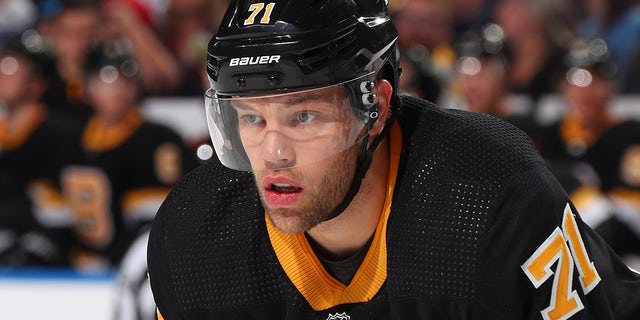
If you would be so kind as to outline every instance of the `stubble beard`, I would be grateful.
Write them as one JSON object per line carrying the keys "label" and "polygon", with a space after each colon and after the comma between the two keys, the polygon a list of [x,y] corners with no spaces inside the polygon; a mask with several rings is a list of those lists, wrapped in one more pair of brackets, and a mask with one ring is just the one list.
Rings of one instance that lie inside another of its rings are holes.
{"label": "stubble beard", "polygon": [[[264,190],[260,189],[260,199],[272,224],[281,231],[288,234],[305,232],[325,221],[333,212],[338,205],[344,198],[350,188],[354,175],[357,156],[357,148],[352,148],[334,157],[334,161],[323,160],[322,168],[327,168],[326,173],[318,183],[304,181],[304,171],[321,169],[319,163],[308,165],[302,168],[284,169],[290,171],[284,175],[295,178],[301,177],[297,181],[308,182],[304,186],[304,197],[293,207],[281,208],[273,208],[267,205],[264,199]],[[260,181],[258,174],[256,172],[256,180]]]}

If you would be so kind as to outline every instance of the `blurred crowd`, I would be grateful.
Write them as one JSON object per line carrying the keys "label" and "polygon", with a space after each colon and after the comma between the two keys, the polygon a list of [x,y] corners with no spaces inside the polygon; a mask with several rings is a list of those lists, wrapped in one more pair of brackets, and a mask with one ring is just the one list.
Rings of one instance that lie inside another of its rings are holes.
{"label": "blurred crowd", "polygon": [[[143,237],[157,209],[175,182],[204,160],[196,157],[195,149],[201,141],[187,141],[167,125],[150,122],[139,109],[143,101],[150,97],[201,97],[208,86],[205,71],[207,43],[220,21],[228,0],[0,0],[0,265],[7,267],[32,266],[65,266],[87,271],[117,268],[138,237]],[[402,70],[400,91],[432,100],[445,108],[458,108],[491,114],[508,121],[529,134],[576,205],[584,220],[604,236],[620,255],[634,257],[640,255],[640,122],[630,117],[620,117],[611,106],[618,98],[640,95],[640,1],[630,0],[389,0],[390,11],[398,29]],[[563,107],[559,116],[548,121],[541,120],[539,107],[547,96],[558,96]]]}
{"label": "blurred crowd", "polygon": [[[189,141],[165,124],[151,122],[140,109],[146,98],[178,97],[201,98],[208,85],[205,71],[207,43],[219,24],[229,0],[0,0],[0,267],[64,267],[83,271],[121,270],[122,297],[131,297],[120,305],[117,318],[126,319],[126,313],[152,319],[153,304],[148,291],[137,291],[145,280],[146,237],[150,221],[173,185],[187,172],[206,160],[196,157],[196,147],[209,140]],[[389,0],[390,12],[399,32],[402,73],[399,85],[401,92],[435,101],[442,107],[488,113],[505,120],[528,133],[575,204],[583,219],[604,237],[621,256],[631,259],[640,257],[640,121],[614,112],[615,102],[625,97],[640,97],[640,3],[635,0]],[[543,117],[542,106],[549,95],[557,98],[561,107],[556,117]]]}

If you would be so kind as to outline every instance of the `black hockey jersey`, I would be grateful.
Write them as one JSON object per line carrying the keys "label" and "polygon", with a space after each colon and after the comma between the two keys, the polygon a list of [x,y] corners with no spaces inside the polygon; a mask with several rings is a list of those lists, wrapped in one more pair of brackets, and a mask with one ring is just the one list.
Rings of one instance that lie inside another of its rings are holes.
{"label": "black hockey jersey", "polygon": [[84,130],[81,144],[71,165],[64,168],[61,179],[65,196],[72,210],[73,218],[72,228],[78,245],[71,253],[73,263],[77,266],[97,264],[111,266],[116,266],[132,241],[136,238],[141,227],[150,222],[172,186],[183,174],[182,160],[184,151],[181,138],[172,130],[162,125],[145,122],[139,110],[133,110],[114,128],[107,129],[97,116],[91,119]]}
{"label": "black hockey jersey", "polygon": [[640,122],[633,120],[627,120],[615,126],[609,130],[587,151],[586,160],[590,163],[601,178],[603,191],[610,192],[619,188],[633,190],[640,193]]}
{"label": "black hockey jersey", "polygon": [[164,319],[561,319],[638,319],[640,315],[640,277],[619,261],[600,237],[585,226],[557,181],[549,172],[527,136],[504,122],[487,115],[442,109],[415,98],[403,97],[396,128],[391,133],[391,160],[388,194],[382,216],[368,252],[351,283],[345,286],[327,273],[303,235],[284,235],[266,220],[251,173],[229,170],[214,160],[194,170],[177,185],[159,210],[151,230],[148,251],[149,274],[156,304]]}
{"label": "black hockey jersey", "polygon": [[[68,147],[76,141],[76,135],[50,118],[43,104],[24,105],[11,116],[0,117],[0,229],[3,235],[0,240],[0,264],[61,265],[66,264],[66,256],[63,252],[66,241],[65,236],[60,236],[57,229],[67,224],[69,217],[57,184],[58,176],[62,166],[68,161]],[[28,250],[24,247],[39,247],[43,250]],[[34,238],[34,234],[38,234],[37,241],[25,240]],[[24,254],[24,250],[28,251],[29,255]],[[31,258],[24,259],[17,256]]]}
{"label": "black hockey jersey", "polygon": [[[615,124],[599,136],[583,129],[575,119],[568,117],[547,129],[547,147],[544,154],[549,160],[554,172],[576,205],[585,209],[581,212],[586,221],[611,245],[618,254],[625,255],[629,253],[636,254],[640,253],[640,179],[640,122],[633,120],[627,120]],[[589,176],[587,165],[591,168],[596,179],[589,178],[585,179],[585,172]]]}
{"label": "black hockey jersey", "polygon": [[633,120],[626,120],[613,126],[600,136],[596,137],[593,133],[585,130],[573,118],[569,117],[547,128],[545,136],[545,147],[542,154],[553,163],[560,163],[570,161],[583,161],[589,164],[595,171],[600,179],[603,191],[608,192],[618,189],[640,190],[640,122]]}

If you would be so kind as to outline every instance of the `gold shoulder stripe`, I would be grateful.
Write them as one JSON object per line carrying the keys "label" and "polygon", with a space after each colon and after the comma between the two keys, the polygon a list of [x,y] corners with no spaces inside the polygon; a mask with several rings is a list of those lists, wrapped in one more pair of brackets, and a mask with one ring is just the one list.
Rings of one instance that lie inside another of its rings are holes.
{"label": "gold shoulder stripe", "polygon": [[18,111],[14,114],[6,117],[0,117],[0,150],[13,150],[23,145],[32,134],[45,119],[46,117],[46,112],[44,106],[40,104],[34,104],[32,105],[26,106]]}
{"label": "gold shoulder stripe", "polygon": [[284,234],[272,225],[265,213],[265,219],[271,243],[286,274],[299,291],[316,311],[327,309],[340,304],[364,302],[371,300],[386,281],[387,273],[387,262],[386,229],[392,201],[402,144],[402,137],[399,125],[394,122],[391,133],[390,167],[387,185],[387,192],[380,220],[377,226],[371,246],[365,258],[350,284],[346,286],[331,276],[325,269],[313,251],[304,234]]}
{"label": "gold shoulder stripe", "polygon": [[137,109],[133,109],[118,123],[115,125],[108,125],[105,120],[96,115],[97,116],[92,117],[87,124],[82,137],[82,144],[87,151],[102,152],[115,148],[121,144],[134,133],[137,128],[143,123],[144,119],[142,113]]}
{"label": "gold shoulder stripe", "polygon": [[640,208],[640,190],[631,189],[629,188],[619,187],[611,190],[606,193],[612,197],[612,198],[624,201],[629,204],[636,208]]}
{"label": "gold shoulder stripe", "polygon": [[601,192],[598,188],[594,187],[583,186],[583,187],[578,188],[569,195],[570,198],[574,204],[578,209],[583,208],[587,208],[590,203],[594,200],[602,196]]}
{"label": "gold shoulder stripe", "polygon": [[161,186],[152,186],[148,187],[129,190],[122,195],[121,202],[122,209],[127,219],[130,219],[139,216],[147,216],[150,218],[155,215],[155,213],[170,192],[172,188]]}

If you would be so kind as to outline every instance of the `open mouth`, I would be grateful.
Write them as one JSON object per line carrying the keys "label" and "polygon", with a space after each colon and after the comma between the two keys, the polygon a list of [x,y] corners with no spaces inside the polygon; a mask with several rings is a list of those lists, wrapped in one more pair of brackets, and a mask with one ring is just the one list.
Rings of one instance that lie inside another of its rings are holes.
{"label": "open mouth", "polygon": [[302,188],[283,183],[272,183],[268,189],[275,192],[280,193],[297,193],[302,191]]}
{"label": "open mouth", "polygon": [[271,176],[263,178],[264,194],[264,199],[267,204],[274,208],[294,206],[300,199],[304,193],[304,188],[292,180],[282,176]]}

